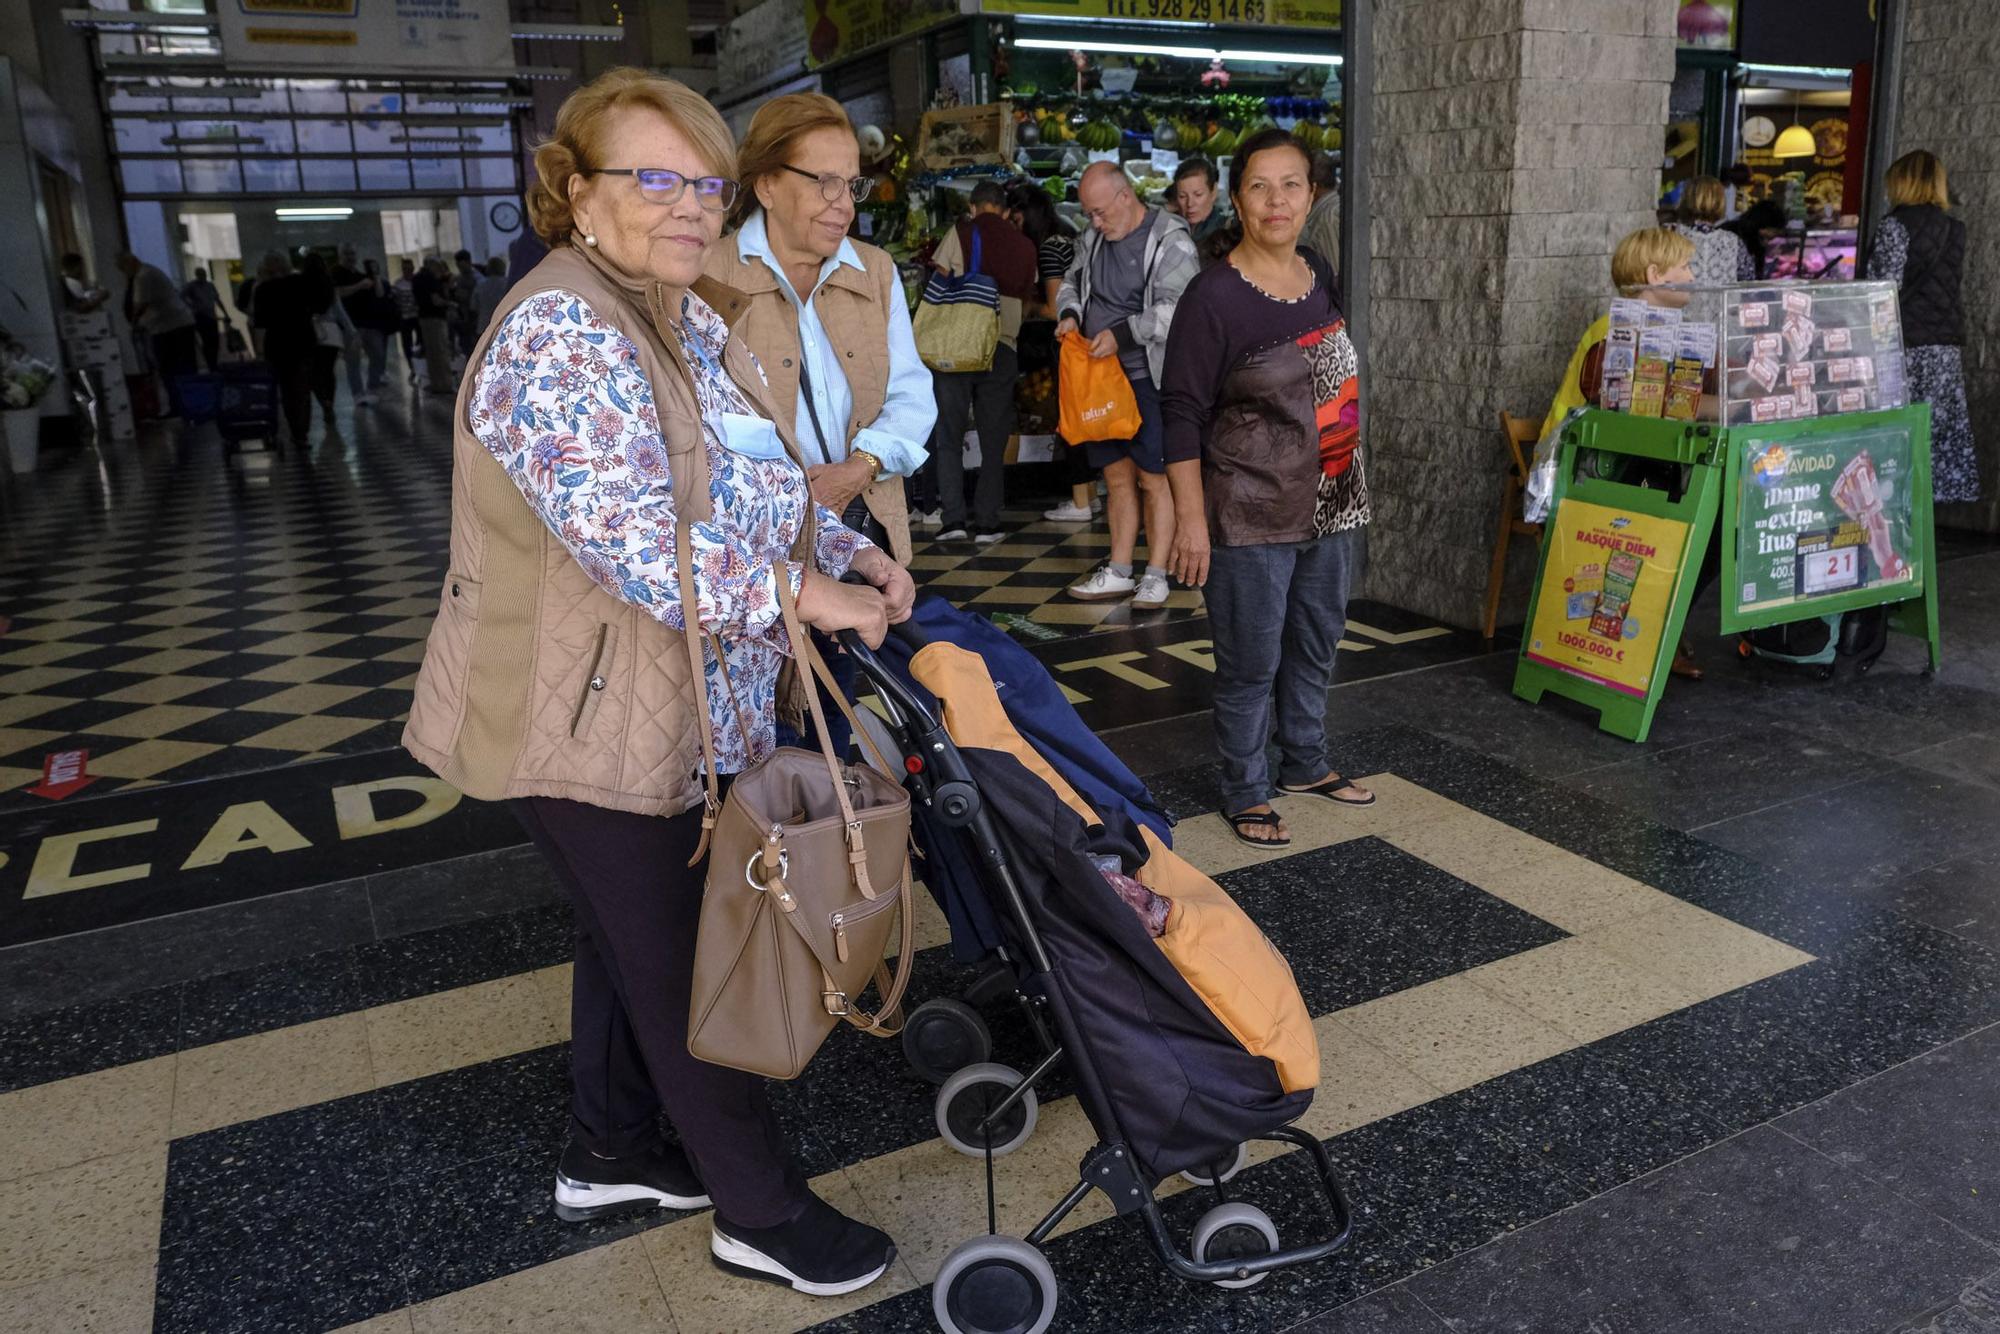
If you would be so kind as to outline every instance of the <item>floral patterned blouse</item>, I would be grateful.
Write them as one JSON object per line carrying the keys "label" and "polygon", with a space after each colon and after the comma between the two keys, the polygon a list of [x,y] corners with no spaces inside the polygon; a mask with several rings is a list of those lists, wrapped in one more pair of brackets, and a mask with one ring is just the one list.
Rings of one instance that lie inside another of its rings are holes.
{"label": "floral patterned blouse", "polygon": [[[505,317],[479,369],[469,415],[472,432],[505,468],[528,502],[598,584],[676,630],[686,624],[675,560],[676,508],[654,398],[632,343],[574,294],[558,291],[532,296]],[[787,558],[811,502],[804,472],[787,457],[775,429],[747,400],[722,365],[728,329],[712,308],[690,293],[683,302],[679,344],[694,374],[710,475],[712,519],[689,527],[699,624],[722,641],[730,681],[743,706],[751,734],[744,736],[711,650],[704,648],[708,700],[720,772],[740,772],[774,747],[776,681],[790,649],[776,595],[772,562],[781,562],[796,594],[805,569]],[[845,574],[858,551],[870,544],[820,505],[814,564],[832,578]]]}

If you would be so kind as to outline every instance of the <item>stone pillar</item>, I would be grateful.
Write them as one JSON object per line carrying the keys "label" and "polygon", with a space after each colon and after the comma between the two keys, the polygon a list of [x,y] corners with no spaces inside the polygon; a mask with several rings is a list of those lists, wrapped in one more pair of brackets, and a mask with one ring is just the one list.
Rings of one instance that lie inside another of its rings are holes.
{"label": "stone pillar", "polygon": [[[1478,623],[1497,523],[1507,452],[1498,421],[1502,409],[1541,421],[1576,339],[1608,298],[1610,250],[1627,230],[1652,224],[1674,54],[1675,0],[1374,0],[1376,77],[1367,466],[1374,504],[1368,595],[1460,625]],[[1516,585],[1530,558],[1516,560]]]}
{"label": "stone pillar", "polygon": [[[1940,522],[2000,532],[2000,37],[1993,0],[1902,0],[1906,12],[1902,58],[1901,111],[1893,155],[1921,148],[1935,153],[1946,166],[1954,214],[1966,221],[1968,232],[1963,294],[1967,325],[1963,355],[1970,411],[1981,465],[1982,502],[1939,507]],[[1877,170],[1885,170],[1892,156],[1885,155]]]}

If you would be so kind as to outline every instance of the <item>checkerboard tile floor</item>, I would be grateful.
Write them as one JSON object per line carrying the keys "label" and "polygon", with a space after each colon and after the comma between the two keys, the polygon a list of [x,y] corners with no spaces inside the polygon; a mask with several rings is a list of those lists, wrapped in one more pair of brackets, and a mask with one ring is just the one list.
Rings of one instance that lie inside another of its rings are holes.
{"label": "checkerboard tile floor", "polygon": [[[249,771],[397,745],[447,559],[450,462],[442,412],[425,404],[416,426],[395,406],[348,423],[347,444],[303,454],[246,454],[226,463],[206,428],[173,445],[152,444],[94,470],[62,462],[8,492],[0,545],[0,679],[0,810],[24,805],[51,751],[87,749],[96,792]],[[1023,638],[1064,637],[1136,623],[1128,604],[1069,602],[1061,590],[1100,562],[1110,539],[1102,527],[1050,524],[1025,508],[1007,515],[1010,538],[992,547],[936,543],[919,529],[913,566],[920,585],[1006,621],[1030,621]],[[1163,611],[1135,614],[1140,623],[1199,614],[1200,594],[1182,589]]]}
{"label": "checkerboard tile floor", "polygon": [[395,745],[436,602],[448,533],[449,457],[440,432],[410,444],[407,428],[308,456],[250,454],[225,465],[211,435],[195,434],[176,446],[146,445],[97,472],[63,464],[16,491],[0,561],[0,613],[11,621],[0,645],[0,805],[19,805],[50,751],[86,748],[97,791],[256,769]]}

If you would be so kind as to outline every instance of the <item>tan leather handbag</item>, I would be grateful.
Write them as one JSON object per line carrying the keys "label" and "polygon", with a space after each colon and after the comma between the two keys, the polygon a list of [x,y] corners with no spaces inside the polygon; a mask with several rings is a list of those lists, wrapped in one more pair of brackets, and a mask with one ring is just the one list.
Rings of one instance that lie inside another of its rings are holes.
{"label": "tan leather handbag", "polygon": [[[735,777],[718,810],[714,744],[700,646],[694,633],[686,634],[708,785],[703,844],[710,857],[695,954],[688,1042],[694,1057],[781,1080],[798,1076],[840,1019],[884,1038],[900,1032],[899,1006],[910,976],[912,948],[909,859],[910,802],[898,778],[872,746],[796,615],[783,566],[775,582],[795,661],[820,678],[878,765],[843,766],[833,753],[816,689],[805,691],[821,750],[781,748]],[[678,537],[683,607],[696,608],[684,527]],[[900,920],[900,945],[893,979],[883,961],[890,932]],[[854,1003],[873,977],[881,1002],[872,1014]],[[723,666],[721,676],[743,724],[741,708]],[[710,636],[719,665],[722,646]]]}

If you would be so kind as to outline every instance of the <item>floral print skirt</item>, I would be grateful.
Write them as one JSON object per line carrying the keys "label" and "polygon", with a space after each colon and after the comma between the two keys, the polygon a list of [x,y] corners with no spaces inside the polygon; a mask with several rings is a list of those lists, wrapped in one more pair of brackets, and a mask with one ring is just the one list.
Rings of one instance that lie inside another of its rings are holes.
{"label": "floral print skirt", "polygon": [[1956,346],[1920,346],[1905,348],[1906,373],[1911,401],[1923,401],[1931,406],[1931,469],[1934,497],[1936,503],[1967,502],[1979,500],[1979,480],[1970,415],[1968,411],[1960,348]]}

